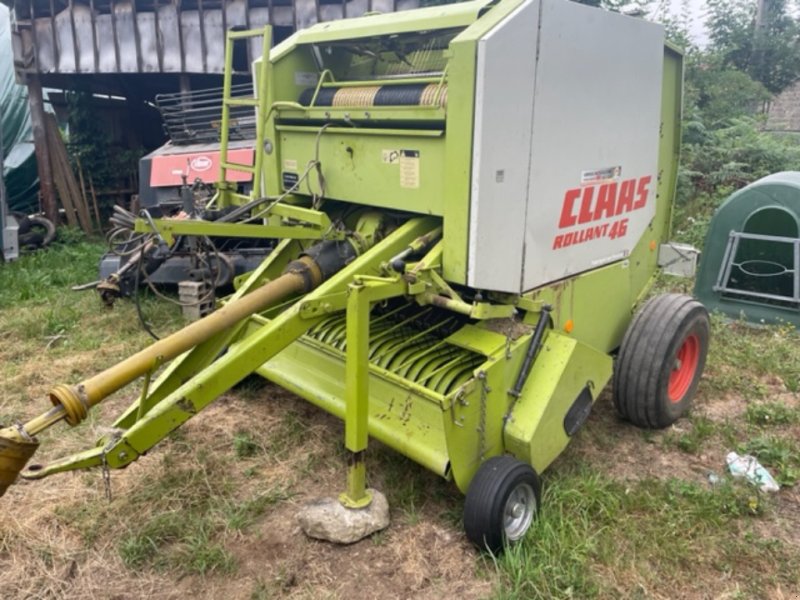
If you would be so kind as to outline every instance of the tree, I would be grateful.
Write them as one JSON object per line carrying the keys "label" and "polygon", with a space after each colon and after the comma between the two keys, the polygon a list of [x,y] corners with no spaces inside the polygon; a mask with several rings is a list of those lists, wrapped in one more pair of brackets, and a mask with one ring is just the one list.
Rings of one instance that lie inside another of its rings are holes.
{"label": "tree", "polygon": [[709,50],[719,56],[723,66],[735,68],[748,74],[753,79],[763,84],[771,93],[778,94],[800,78],[800,23],[788,13],[787,0],[708,0],[709,14],[707,22],[711,43]]}
{"label": "tree", "polygon": [[573,0],[579,3],[616,12],[621,12],[627,14],[639,14],[643,15],[647,6],[651,4],[652,0]]}

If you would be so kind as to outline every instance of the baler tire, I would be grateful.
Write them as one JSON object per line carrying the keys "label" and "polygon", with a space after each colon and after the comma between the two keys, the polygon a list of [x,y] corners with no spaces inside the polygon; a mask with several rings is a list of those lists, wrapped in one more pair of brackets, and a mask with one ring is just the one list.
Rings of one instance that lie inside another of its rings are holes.
{"label": "baler tire", "polygon": [[18,211],[10,211],[11,215],[14,217],[17,222],[18,228],[17,235],[20,236],[25,234],[30,231],[30,223],[28,215],[22,212]]}
{"label": "baler tire", "polygon": [[[478,548],[496,554],[501,553],[505,547],[520,540],[530,527],[537,514],[540,505],[541,487],[539,477],[531,466],[508,455],[491,457],[481,465],[470,483],[466,496],[464,508],[464,525],[467,537]],[[514,516],[519,502],[525,505],[521,507],[522,514]]]}
{"label": "baler tire", "polygon": [[40,247],[45,247],[51,244],[55,240],[56,234],[56,229],[54,224],[48,219],[42,216],[37,215],[29,217],[31,228],[36,227],[43,229],[43,238],[40,244]]}
{"label": "baler tire", "polygon": [[684,415],[689,409],[705,365],[710,336],[710,323],[708,313],[703,305],[689,296],[681,294],[664,294],[649,300],[635,316],[625,335],[614,367],[613,396],[616,409],[622,417],[640,427],[654,429],[665,428]]}

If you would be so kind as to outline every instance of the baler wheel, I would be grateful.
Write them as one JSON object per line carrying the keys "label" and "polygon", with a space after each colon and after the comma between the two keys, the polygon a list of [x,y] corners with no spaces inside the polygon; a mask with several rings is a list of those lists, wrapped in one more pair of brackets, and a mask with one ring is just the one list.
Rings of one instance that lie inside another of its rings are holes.
{"label": "baler wheel", "polygon": [[530,527],[537,514],[540,502],[541,487],[539,477],[531,466],[508,455],[491,457],[481,465],[473,478],[466,495],[464,511],[464,526],[468,539],[480,549],[489,551],[496,554],[503,551],[504,547],[520,540]]}
{"label": "baler wheel", "polygon": [[624,337],[614,370],[613,394],[615,406],[622,417],[641,427],[657,429],[669,426],[688,411],[704,368],[710,337],[710,325],[708,313],[704,306],[689,296],[680,294],[664,294],[651,299],[635,316]]}

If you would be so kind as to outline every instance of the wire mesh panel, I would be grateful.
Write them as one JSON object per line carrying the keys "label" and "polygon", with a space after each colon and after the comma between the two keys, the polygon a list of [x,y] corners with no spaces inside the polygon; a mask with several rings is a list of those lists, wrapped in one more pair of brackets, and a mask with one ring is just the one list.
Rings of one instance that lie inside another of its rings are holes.
{"label": "wire mesh panel", "polygon": [[[181,93],[161,94],[156,96],[156,103],[162,115],[165,131],[174,144],[180,145],[202,143],[219,143],[223,92],[223,88],[212,88],[203,90]],[[255,139],[256,131],[255,108],[248,106],[231,106],[230,129],[229,135],[231,140]],[[232,98],[251,98],[252,88],[250,83],[232,85]]]}

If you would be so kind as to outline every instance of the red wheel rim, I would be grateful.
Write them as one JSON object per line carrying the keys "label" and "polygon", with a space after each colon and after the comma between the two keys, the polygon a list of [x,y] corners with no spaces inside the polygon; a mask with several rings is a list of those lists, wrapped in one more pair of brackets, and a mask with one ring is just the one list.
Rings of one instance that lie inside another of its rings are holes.
{"label": "red wheel rim", "polygon": [[668,391],[668,395],[671,402],[676,403],[680,402],[686,394],[694,379],[700,356],[700,340],[696,334],[691,334],[685,340],[677,352],[674,365],[670,375]]}

